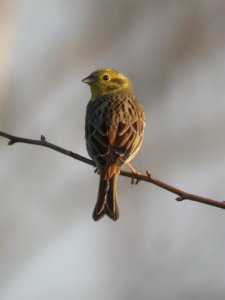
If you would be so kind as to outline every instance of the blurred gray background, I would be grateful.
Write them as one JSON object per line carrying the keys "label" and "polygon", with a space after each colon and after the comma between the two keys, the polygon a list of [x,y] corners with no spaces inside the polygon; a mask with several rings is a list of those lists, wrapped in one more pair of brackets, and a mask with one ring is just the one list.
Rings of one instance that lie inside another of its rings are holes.
{"label": "blurred gray background", "polygon": [[[0,71],[1,87],[0,129],[9,133],[30,138],[38,138],[43,133],[49,141],[86,156],[84,136],[84,118],[86,105],[90,97],[89,88],[80,81],[95,69],[102,67],[112,67],[124,73],[133,81],[136,95],[144,107],[147,120],[144,144],[132,164],[143,174],[148,168],[159,179],[190,192],[220,200],[225,200],[225,26],[225,0],[175,1],[130,1],[14,0],[0,1]],[[225,211],[189,201],[177,203],[173,194],[141,181],[137,186],[131,186],[129,179],[120,176],[118,187],[121,217],[117,223],[105,218],[95,224],[91,217],[97,196],[98,176],[93,173],[93,168],[48,149],[22,144],[7,147],[7,140],[0,137],[0,300],[89,299],[165,300],[187,299],[222,300],[225,294]]]}

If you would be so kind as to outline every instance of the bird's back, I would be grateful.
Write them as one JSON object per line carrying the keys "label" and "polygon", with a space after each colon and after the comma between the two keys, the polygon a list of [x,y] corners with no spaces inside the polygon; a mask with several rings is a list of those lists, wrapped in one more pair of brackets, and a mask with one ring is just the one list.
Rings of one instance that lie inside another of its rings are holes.
{"label": "bird's back", "polygon": [[[144,112],[142,107],[131,93],[124,92],[120,92],[114,94],[114,93],[99,97],[93,101],[92,99],[88,104],[86,113],[85,134],[88,153],[95,162],[100,172],[104,172],[106,177],[111,176],[116,172],[118,173],[121,166],[132,159],[139,149],[143,139],[143,134],[145,122]],[[110,166],[114,166],[113,170],[110,170]]]}

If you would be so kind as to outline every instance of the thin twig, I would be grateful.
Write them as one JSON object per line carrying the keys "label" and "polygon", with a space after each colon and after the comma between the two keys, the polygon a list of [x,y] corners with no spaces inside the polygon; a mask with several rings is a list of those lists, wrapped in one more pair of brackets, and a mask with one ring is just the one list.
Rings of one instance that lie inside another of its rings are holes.
{"label": "thin twig", "polygon": [[[179,196],[175,199],[178,201],[189,200],[220,208],[225,209],[225,201],[222,202],[200,196],[194,194],[188,193],[168,184],[163,182],[152,176],[152,175],[148,170],[145,175],[137,173],[128,172],[121,170],[120,175],[131,178],[132,180],[136,179],[136,183],[140,181],[143,181],[151,183],[175,194]],[[41,146],[49,148],[80,161],[90,165],[95,166],[95,163],[91,160],[87,158],[75,153],[48,142],[42,134],[40,140],[31,139],[23,138],[8,134],[4,132],[0,131],[0,136],[4,137],[9,139],[8,145],[12,145],[16,143],[23,143]]]}
{"label": "thin twig", "polygon": [[4,132],[0,131],[0,136],[4,137],[8,139],[9,139],[8,145],[12,145],[16,143],[23,143],[41,146],[49,148],[68,156],[85,163],[90,165],[95,166],[94,162],[91,160],[87,158],[73,152],[60,147],[54,144],[50,143],[46,140],[45,136],[41,135],[41,136],[40,140],[31,139],[23,138],[11,135]]}

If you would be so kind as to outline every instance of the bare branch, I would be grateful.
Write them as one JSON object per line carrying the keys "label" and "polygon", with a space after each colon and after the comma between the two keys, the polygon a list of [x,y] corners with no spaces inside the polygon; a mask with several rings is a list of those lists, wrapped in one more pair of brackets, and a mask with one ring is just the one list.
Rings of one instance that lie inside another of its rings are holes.
{"label": "bare branch", "polygon": [[[220,208],[225,209],[225,201],[222,202],[200,196],[194,194],[188,193],[168,184],[163,182],[152,176],[152,175],[148,170],[145,175],[137,173],[128,172],[121,170],[120,175],[131,178],[133,183],[135,178],[136,182],[143,181],[151,183],[179,196],[175,199],[178,201],[189,200],[202,203],[208,205]],[[0,131],[0,136],[4,137],[9,139],[8,145],[12,145],[16,143],[23,143],[41,146],[49,148],[80,161],[90,165],[95,166],[95,163],[91,160],[87,158],[73,152],[60,147],[51,143],[47,142],[46,138],[42,134],[40,140],[31,139],[23,138],[11,135],[4,132]]]}
{"label": "bare branch", "polygon": [[8,145],[12,145],[16,143],[23,143],[41,146],[49,148],[68,156],[85,163],[90,165],[95,166],[94,162],[91,160],[73,152],[60,147],[51,143],[47,142],[46,138],[45,138],[42,134],[40,140],[38,140],[23,138],[11,135],[4,132],[0,131],[0,136],[4,137],[8,139],[9,139]]}

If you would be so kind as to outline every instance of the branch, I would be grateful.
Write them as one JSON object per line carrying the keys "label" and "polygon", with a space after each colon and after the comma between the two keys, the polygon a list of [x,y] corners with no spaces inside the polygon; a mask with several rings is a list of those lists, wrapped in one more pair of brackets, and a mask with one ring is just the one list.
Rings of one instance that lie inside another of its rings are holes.
{"label": "branch", "polygon": [[[177,201],[189,200],[202,203],[208,205],[220,208],[225,209],[225,201],[222,202],[215,200],[199,196],[194,194],[188,193],[168,184],[163,182],[152,176],[149,170],[146,172],[146,176],[138,173],[134,173],[128,172],[121,170],[120,175],[131,178],[133,184],[136,178],[136,182],[143,181],[151,183],[175,194],[179,197],[176,198]],[[0,136],[9,139],[8,145],[12,145],[16,143],[22,143],[36,145],[45,147],[49,148],[80,161],[90,165],[95,166],[95,163],[91,160],[87,158],[75,153],[48,142],[42,134],[40,140],[38,140],[23,138],[11,135],[4,132],[0,131]]]}

